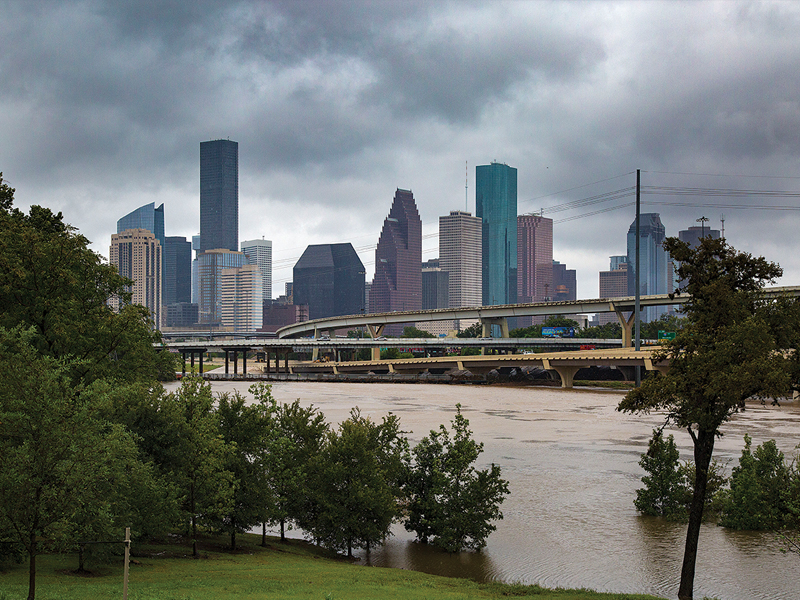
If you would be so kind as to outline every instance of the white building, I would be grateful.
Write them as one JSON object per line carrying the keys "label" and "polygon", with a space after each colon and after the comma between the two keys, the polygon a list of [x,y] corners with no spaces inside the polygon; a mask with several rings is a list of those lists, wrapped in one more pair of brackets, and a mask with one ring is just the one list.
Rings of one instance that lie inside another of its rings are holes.
{"label": "white building", "polygon": [[[481,306],[482,302],[482,218],[472,216],[469,212],[457,210],[439,218],[439,267],[449,273],[449,307]],[[455,328],[463,329],[470,326],[475,320],[462,320],[453,324]]]}
{"label": "white building", "polygon": [[239,268],[222,269],[220,285],[221,299],[221,324],[223,328],[231,328],[235,331],[253,331],[262,327],[263,313],[262,274],[256,265],[246,265]]}
{"label": "white building", "polygon": [[260,240],[251,240],[241,242],[241,250],[247,257],[249,265],[256,265],[262,274],[262,299],[267,300],[272,299],[272,241],[262,239]]}

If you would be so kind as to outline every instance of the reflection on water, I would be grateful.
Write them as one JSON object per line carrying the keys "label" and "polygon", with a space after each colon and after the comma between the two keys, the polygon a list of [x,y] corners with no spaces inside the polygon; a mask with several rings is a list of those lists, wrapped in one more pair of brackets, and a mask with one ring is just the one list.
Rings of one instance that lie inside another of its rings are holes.
{"label": "reflection on water", "polygon": [[[432,429],[451,420],[458,401],[477,439],[485,444],[481,467],[493,462],[501,465],[512,492],[502,507],[505,516],[481,553],[446,554],[412,541],[413,537],[398,525],[389,543],[362,558],[365,564],[397,567],[485,581],[537,583],[549,587],[583,587],[625,593],[649,593],[669,598],[676,598],[686,525],[638,515],[632,504],[643,473],[638,463],[653,429],[662,425],[663,415],[633,416],[615,412],[621,394],[598,391],[567,391],[550,388],[400,384],[366,384],[278,382],[272,389],[278,401],[317,405],[332,424],[345,420],[352,406],[359,406],[363,414],[378,418],[390,411],[398,415],[413,444]],[[694,597],[727,600],[793,600],[800,597],[797,574],[798,557],[781,553],[772,533],[732,532],[708,523],[701,532]],[[755,445],[773,437],[788,458],[795,455],[794,447],[800,437],[800,405],[790,402],[777,409],[755,403],[725,426],[725,435],[716,444],[715,457],[731,466],[738,460],[746,431]],[[691,458],[691,440],[685,431],[673,431],[682,459]],[[214,391],[247,390],[246,383],[214,382]]]}

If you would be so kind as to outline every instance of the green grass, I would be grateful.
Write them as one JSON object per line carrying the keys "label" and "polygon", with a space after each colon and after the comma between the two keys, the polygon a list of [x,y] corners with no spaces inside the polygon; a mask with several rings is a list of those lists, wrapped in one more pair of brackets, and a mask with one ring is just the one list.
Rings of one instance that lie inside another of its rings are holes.
{"label": "green grass", "polygon": [[[286,546],[271,538],[268,548],[259,547],[260,536],[244,536],[236,553],[224,550],[225,539],[204,539],[199,560],[190,559],[188,545],[165,544],[134,547],[134,563],[130,567],[129,600],[250,600],[271,598],[314,600],[450,600],[487,599],[534,596],[542,600],[655,600],[654,596],[598,593],[586,590],[549,590],[535,586],[476,583],[468,580],[439,577],[411,571],[358,566],[320,551],[306,543],[293,540]],[[116,565],[89,566],[92,576],[77,576],[70,572],[78,566],[74,555],[48,555],[37,558],[37,600],[116,600],[122,597],[122,560]],[[0,600],[24,599],[27,594],[27,570],[25,565],[13,565],[0,573]]]}

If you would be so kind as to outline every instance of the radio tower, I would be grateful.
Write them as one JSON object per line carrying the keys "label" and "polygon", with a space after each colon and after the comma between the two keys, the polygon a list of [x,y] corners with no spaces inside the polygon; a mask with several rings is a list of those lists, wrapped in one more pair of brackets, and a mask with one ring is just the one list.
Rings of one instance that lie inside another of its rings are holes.
{"label": "radio tower", "polygon": [[724,226],[725,221],[724,214],[721,214],[721,218],[720,216],[721,222],[721,237],[724,241],[725,237],[725,233]]}

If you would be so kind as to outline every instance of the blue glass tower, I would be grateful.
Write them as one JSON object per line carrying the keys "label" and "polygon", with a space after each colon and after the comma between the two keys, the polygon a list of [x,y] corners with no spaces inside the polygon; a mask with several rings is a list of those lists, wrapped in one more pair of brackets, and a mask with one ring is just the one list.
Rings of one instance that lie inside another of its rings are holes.
{"label": "blue glass tower", "polygon": [[238,231],[238,143],[230,140],[215,140],[200,143],[200,253],[205,252],[211,249],[227,249],[234,252],[239,250]]}
{"label": "blue glass tower", "polygon": [[[659,213],[642,213],[640,217],[640,258],[641,266],[636,264],[635,250],[636,240],[636,225],[635,221],[631,224],[627,237],[628,294],[633,297],[636,292],[636,270],[639,269],[640,295],[664,294],[673,292],[673,270],[671,258],[663,247],[665,236],[665,228],[661,221]],[[669,307],[645,307],[641,314],[642,321],[648,322],[656,320],[663,314],[669,313]]]}
{"label": "blue glass tower", "polygon": [[517,169],[504,164],[494,162],[489,165],[476,166],[476,216],[482,218],[482,305],[499,305],[516,303],[517,299]]}
{"label": "blue glass tower", "polygon": [[126,215],[117,221],[117,234],[121,233],[126,230],[131,229],[145,229],[151,232],[160,243],[163,249],[165,244],[164,205],[162,204],[156,208],[154,202],[141,207]]}

